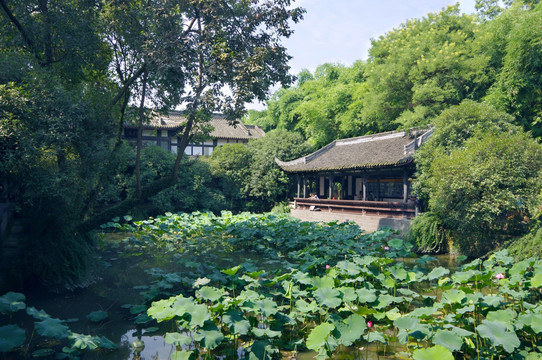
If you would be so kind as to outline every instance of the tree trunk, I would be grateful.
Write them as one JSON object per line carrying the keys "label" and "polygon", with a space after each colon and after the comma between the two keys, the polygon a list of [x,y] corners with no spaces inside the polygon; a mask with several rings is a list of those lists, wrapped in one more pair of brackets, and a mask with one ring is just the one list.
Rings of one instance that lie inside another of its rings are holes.
{"label": "tree trunk", "polygon": [[140,172],[141,158],[142,140],[143,122],[145,114],[145,100],[147,81],[147,71],[145,70],[143,75],[142,84],[142,90],[141,101],[139,111],[138,132],[137,139],[136,162],[135,170],[136,174],[136,198],[141,198],[141,179]]}

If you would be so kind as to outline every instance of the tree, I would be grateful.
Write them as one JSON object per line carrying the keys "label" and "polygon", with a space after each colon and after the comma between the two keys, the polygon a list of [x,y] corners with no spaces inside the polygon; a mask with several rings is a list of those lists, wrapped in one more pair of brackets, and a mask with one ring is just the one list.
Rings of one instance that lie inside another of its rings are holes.
{"label": "tree", "polygon": [[480,256],[512,236],[519,235],[527,231],[526,220],[538,204],[537,196],[541,186],[542,156],[542,147],[519,128],[511,123],[512,117],[485,104],[481,104],[470,101],[464,102],[445,111],[436,119],[434,136],[416,153],[418,175],[415,184],[416,192],[428,202],[429,210],[434,221],[440,223],[444,231],[451,236],[455,244],[467,255]]}

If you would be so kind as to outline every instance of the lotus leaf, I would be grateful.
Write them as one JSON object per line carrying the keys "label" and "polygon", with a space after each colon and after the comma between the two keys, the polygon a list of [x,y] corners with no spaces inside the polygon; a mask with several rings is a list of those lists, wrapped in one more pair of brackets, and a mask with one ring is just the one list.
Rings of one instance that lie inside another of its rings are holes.
{"label": "lotus leaf", "polygon": [[148,315],[160,322],[174,318],[177,315],[171,306],[172,302],[170,297],[170,299],[166,299],[153,302],[147,312]]}
{"label": "lotus leaf", "polygon": [[463,343],[463,339],[460,335],[453,331],[440,329],[437,331],[432,339],[433,344],[440,345],[445,347],[452,352],[457,351],[461,349]]}
{"label": "lotus leaf", "polygon": [[25,300],[25,296],[21,293],[9,292],[0,297],[0,313],[5,314],[12,312],[16,312],[22,310],[26,308]]}
{"label": "lotus leaf", "polygon": [[231,268],[223,270],[221,272],[229,276],[233,276],[240,270],[242,266],[240,265],[238,265]]}
{"label": "lotus leaf", "polygon": [[339,290],[327,287],[323,287],[318,289],[313,293],[319,305],[326,306],[330,308],[336,308],[342,304],[342,300],[340,297],[341,294]]}
{"label": "lotus leaf", "polygon": [[211,280],[205,277],[201,278],[197,278],[193,285],[194,288],[197,288],[204,285],[207,285]]}
{"label": "lotus leaf", "polygon": [[174,332],[176,333],[166,333],[164,339],[166,343],[171,344],[175,346],[181,347],[184,346],[188,347],[189,346],[193,343],[193,341],[192,337],[191,337],[185,333],[180,333]]}
{"label": "lotus leaf", "polygon": [[318,306],[314,300],[310,304],[305,301],[306,300],[300,299],[295,302],[295,306],[298,311],[302,313],[309,313],[314,312],[317,310]]}
{"label": "lotus leaf", "polygon": [[470,331],[448,324],[444,325],[445,326],[443,327],[452,331],[456,334],[462,337],[462,338],[474,335],[474,333]]}
{"label": "lotus leaf", "polygon": [[505,302],[505,300],[502,296],[498,295],[488,295],[482,298],[482,302],[488,306],[493,307],[497,307],[501,305],[501,304]]}
{"label": "lotus leaf", "polygon": [[312,279],[309,274],[299,271],[294,273],[293,278],[298,282],[305,285],[309,285],[312,284]]}
{"label": "lotus leaf", "polygon": [[377,298],[376,291],[373,289],[367,289],[363,288],[357,290],[358,300],[362,303],[370,303],[374,302]]}
{"label": "lotus leaf", "polygon": [[38,333],[42,336],[54,338],[58,339],[62,339],[68,337],[69,333],[69,329],[63,320],[48,317],[38,322],[35,322],[35,328]]}
{"label": "lotus leaf", "polygon": [[102,348],[111,350],[115,350],[119,347],[118,346],[107,338],[103,336],[100,338],[99,339],[99,347]]}
{"label": "lotus leaf", "polygon": [[393,323],[396,328],[407,330],[414,329],[420,324],[418,319],[411,316],[403,316],[405,317],[400,317],[396,319]]}
{"label": "lotus leaf", "polygon": [[468,305],[457,309],[456,312],[457,313],[462,315],[469,312],[474,312],[475,308],[476,307],[472,304],[470,304]]}
{"label": "lotus leaf", "polygon": [[40,349],[33,352],[32,353],[32,357],[35,358],[44,357],[48,357],[54,354],[55,352],[53,349],[49,348],[43,348],[45,349]]}
{"label": "lotus leaf", "polygon": [[359,274],[361,270],[360,266],[350,261],[339,261],[336,266],[337,268],[340,272],[349,276],[355,276]]}
{"label": "lotus leaf", "polygon": [[475,270],[466,270],[468,271],[456,272],[452,275],[452,280],[456,283],[461,284],[465,283],[469,281],[476,276],[483,274],[479,271]]}
{"label": "lotus leaf", "polygon": [[274,331],[268,328],[254,328],[253,327],[252,332],[255,336],[260,338],[265,337],[273,338],[274,337],[280,337],[282,333],[279,331]]}
{"label": "lotus leaf", "polygon": [[449,270],[443,267],[435,267],[431,272],[426,275],[426,278],[431,281],[432,280],[434,280],[440,278],[445,275],[447,275],[451,272]]}
{"label": "lotus leaf", "polygon": [[264,316],[268,317],[273,315],[277,313],[277,303],[270,299],[264,299],[262,300],[256,301],[255,304],[257,305],[259,312],[261,312]]}
{"label": "lotus leaf", "polygon": [[357,301],[358,298],[354,288],[350,287],[342,287],[340,288],[336,289],[340,291],[343,301],[348,302],[353,302]]}
{"label": "lotus leaf", "polygon": [[538,288],[542,286],[542,273],[538,273],[533,276],[530,281],[531,285],[531,287]]}
{"label": "lotus leaf", "polygon": [[325,322],[313,328],[311,332],[307,338],[306,343],[307,348],[312,350],[317,351],[326,344],[331,333],[334,329],[336,327],[332,324]]}
{"label": "lotus leaf", "polygon": [[248,360],[270,360],[271,358],[272,352],[269,348],[264,341],[255,341],[250,347],[250,351],[248,355]]}
{"label": "lotus leaf", "polygon": [[311,284],[315,287],[318,288],[332,288],[335,286],[335,282],[333,277],[329,276],[325,276],[323,277],[316,277],[312,278]]}
{"label": "lotus leaf", "polygon": [[99,348],[100,338],[88,335],[80,334],[71,332],[68,337],[72,344],[72,348],[83,350],[87,349],[92,350]]}
{"label": "lotus leaf", "polygon": [[390,310],[385,313],[386,317],[390,320],[393,321],[401,317],[401,314],[397,308],[398,307],[394,307],[394,308]]}
{"label": "lotus leaf", "polygon": [[408,314],[412,317],[423,317],[425,318],[430,317],[441,309],[443,305],[439,303],[437,303],[432,306],[426,307],[422,307],[415,309],[410,313]]}
{"label": "lotus leaf", "polygon": [[152,321],[154,319],[144,313],[139,313],[135,318],[134,323],[137,324],[145,324]]}
{"label": "lotus leaf", "polygon": [[415,350],[413,354],[413,360],[432,360],[436,359],[443,360],[454,360],[453,354],[447,348],[440,345],[436,345],[430,348],[422,349]]}
{"label": "lotus leaf", "polygon": [[540,334],[542,331],[542,314],[539,314],[529,313],[527,314],[523,314],[518,317],[518,323],[522,324],[522,325],[531,327],[531,328],[535,333]]}
{"label": "lotus leaf", "polygon": [[377,301],[377,305],[374,307],[377,309],[382,309],[395,302],[400,302],[404,299],[401,297],[395,297],[388,294],[381,294],[380,296],[379,294]]}
{"label": "lotus leaf", "polygon": [[98,310],[90,313],[86,316],[87,319],[92,322],[99,322],[104,320],[108,318],[108,314],[107,312],[102,310]]}
{"label": "lotus leaf", "polygon": [[171,357],[172,360],[194,360],[196,357],[195,352],[193,351],[182,350],[178,350],[174,352]]}
{"label": "lotus leaf", "polygon": [[222,333],[215,324],[211,321],[206,321],[202,329],[197,331],[194,335],[194,340],[199,341],[202,346],[207,349],[211,350],[215,348],[223,341],[224,337]]}
{"label": "lotus leaf", "polygon": [[191,303],[186,305],[185,310],[189,317],[189,326],[192,328],[203,325],[205,321],[211,319],[211,315],[208,310],[206,305],[200,304]]}
{"label": "lotus leaf", "polygon": [[333,334],[339,344],[346,346],[350,346],[361,337],[367,328],[365,322],[365,320],[362,316],[355,314],[348,316],[344,321],[334,323],[335,327]]}
{"label": "lotus leaf", "polygon": [[488,321],[495,322],[500,322],[504,324],[509,330],[513,330],[514,326],[513,327],[513,322],[517,315],[517,313],[513,310],[508,308],[508,309],[497,310],[495,311],[491,311],[486,314],[486,318]]}
{"label": "lotus leaf", "polygon": [[36,308],[32,307],[28,307],[27,309],[26,307],[26,313],[30,316],[37,320],[41,320],[50,317],[47,313],[43,310],[38,311]]}
{"label": "lotus leaf", "polygon": [[374,330],[369,332],[365,335],[363,337],[366,341],[370,343],[376,341],[377,341],[384,344],[387,343],[387,342],[382,332],[374,331]]}
{"label": "lotus leaf", "polygon": [[404,242],[403,240],[398,238],[394,238],[388,242],[388,244],[390,247],[395,249],[398,250],[402,248],[404,244]]}
{"label": "lotus leaf", "polygon": [[542,354],[538,353],[532,352],[530,354],[529,352],[525,358],[525,360],[542,360]]}
{"label": "lotus leaf", "polygon": [[253,290],[243,290],[237,297],[238,300],[246,301],[244,300],[252,301],[260,299],[260,294]]}
{"label": "lotus leaf", "polygon": [[464,291],[455,289],[451,289],[443,292],[442,296],[441,301],[446,304],[451,304],[463,302],[461,301],[466,298],[466,295]]}
{"label": "lotus leaf", "polygon": [[246,320],[241,312],[236,310],[231,309],[223,315],[222,319],[225,324],[229,327],[231,332],[235,334],[244,335],[248,334],[251,327],[250,322]]}
{"label": "lotus leaf", "polygon": [[207,286],[203,286],[196,292],[200,297],[206,300],[213,302],[217,301],[222,295],[222,292],[218,289],[213,287]]}
{"label": "lotus leaf", "polygon": [[5,352],[11,351],[11,350],[20,346],[24,343],[26,339],[26,335],[25,330],[16,325],[6,325],[0,327],[0,353]]}
{"label": "lotus leaf", "polygon": [[481,337],[486,338],[490,340],[494,346],[502,345],[506,352],[511,353],[520,345],[520,341],[515,332],[508,330],[506,326],[499,322],[492,322],[487,320],[483,320],[481,324],[476,327],[476,329]]}

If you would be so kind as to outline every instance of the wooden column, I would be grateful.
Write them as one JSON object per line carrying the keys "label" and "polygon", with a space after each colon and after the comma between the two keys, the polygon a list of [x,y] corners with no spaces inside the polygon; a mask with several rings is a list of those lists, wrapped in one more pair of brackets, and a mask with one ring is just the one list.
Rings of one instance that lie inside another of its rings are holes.
{"label": "wooden column", "polygon": [[363,195],[362,200],[365,201],[367,200],[367,176],[365,172],[363,172],[362,177],[362,185]]}
{"label": "wooden column", "polygon": [[403,174],[403,200],[405,204],[408,200],[408,173],[406,169],[404,169]]}
{"label": "wooden column", "polygon": [[300,178],[299,174],[296,174],[297,182],[297,196],[299,199],[300,195]]}
{"label": "wooden column", "polygon": [[303,197],[306,198],[307,196],[307,183],[306,185],[307,178],[306,180],[305,176],[304,174],[302,178],[303,184]]}
{"label": "wooden column", "polygon": [[329,177],[328,195],[328,199],[330,199],[332,198],[333,186],[333,180],[334,178],[332,174],[330,174]]}

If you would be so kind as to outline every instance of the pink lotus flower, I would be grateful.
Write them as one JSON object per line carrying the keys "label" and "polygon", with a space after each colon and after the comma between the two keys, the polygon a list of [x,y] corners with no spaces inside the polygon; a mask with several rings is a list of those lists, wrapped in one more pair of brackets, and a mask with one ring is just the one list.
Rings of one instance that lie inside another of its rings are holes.
{"label": "pink lotus flower", "polygon": [[373,327],[373,323],[370,321],[368,321],[367,324],[367,326],[369,329]]}
{"label": "pink lotus flower", "polygon": [[327,265],[326,263],[325,267],[326,269],[330,269],[330,265]]}
{"label": "pink lotus flower", "polygon": [[506,276],[502,273],[498,273],[500,274],[496,274],[495,277],[497,279],[504,279],[505,277]]}
{"label": "pink lotus flower", "polygon": [[385,250],[387,251],[391,249],[390,248],[389,246],[385,246],[384,249]]}

